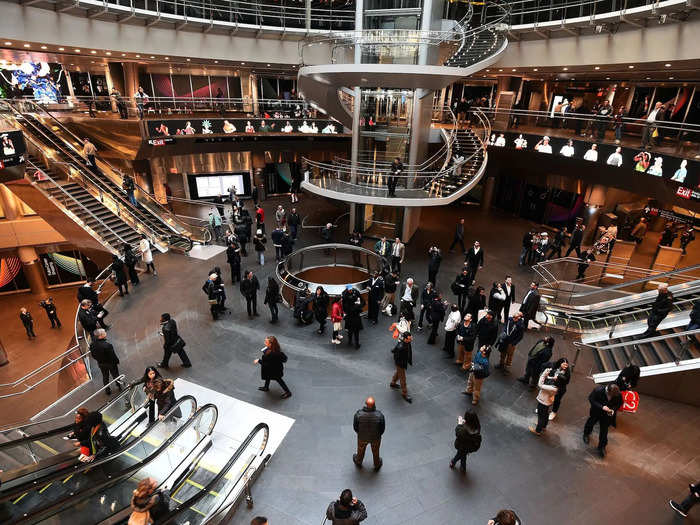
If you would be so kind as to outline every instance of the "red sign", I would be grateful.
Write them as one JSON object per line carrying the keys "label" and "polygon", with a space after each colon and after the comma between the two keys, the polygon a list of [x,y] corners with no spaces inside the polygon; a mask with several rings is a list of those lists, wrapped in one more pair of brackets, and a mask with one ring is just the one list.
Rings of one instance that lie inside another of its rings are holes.
{"label": "red sign", "polygon": [[623,400],[623,404],[620,410],[626,412],[634,413],[637,411],[639,404],[639,394],[634,391],[622,391],[621,393]]}
{"label": "red sign", "polygon": [[677,188],[677,196],[687,199],[690,199],[692,194],[692,190],[690,188],[686,188],[681,186]]}

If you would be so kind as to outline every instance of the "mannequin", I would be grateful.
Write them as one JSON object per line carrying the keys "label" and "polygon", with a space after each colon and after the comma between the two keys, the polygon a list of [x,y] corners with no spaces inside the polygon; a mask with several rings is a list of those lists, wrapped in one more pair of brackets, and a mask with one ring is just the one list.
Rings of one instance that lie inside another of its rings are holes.
{"label": "mannequin", "polygon": [[586,152],[584,156],[584,160],[595,162],[599,159],[598,158],[597,144],[592,144],[590,149]]}
{"label": "mannequin", "polygon": [[495,146],[500,147],[504,147],[505,145],[505,138],[504,134],[500,134],[498,138],[497,138],[495,142]]}

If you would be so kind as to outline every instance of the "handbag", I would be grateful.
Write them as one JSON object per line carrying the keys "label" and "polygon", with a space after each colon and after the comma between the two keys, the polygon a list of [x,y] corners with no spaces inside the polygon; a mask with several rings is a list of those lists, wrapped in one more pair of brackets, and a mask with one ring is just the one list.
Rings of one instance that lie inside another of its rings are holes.
{"label": "handbag", "polygon": [[636,413],[639,405],[639,395],[636,391],[627,390],[621,392],[623,403],[619,411],[625,412]]}

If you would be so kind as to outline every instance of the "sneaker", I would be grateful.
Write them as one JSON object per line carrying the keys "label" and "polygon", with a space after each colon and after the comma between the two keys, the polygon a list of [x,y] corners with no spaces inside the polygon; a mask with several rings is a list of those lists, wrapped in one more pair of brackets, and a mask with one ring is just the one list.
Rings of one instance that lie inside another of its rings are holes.
{"label": "sneaker", "polygon": [[529,431],[538,436],[542,435],[541,434],[541,433],[537,431],[535,427],[531,426],[529,426]]}
{"label": "sneaker", "polygon": [[555,419],[557,414],[555,413],[557,412],[551,412],[548,417],[549,421],[551,421]]}
{"label": "sneaker", "polygon": [[686,511],[681,507],[681,505],[673,500],[669,500],[669,504],[674,511],[675,511],[680,515],[685,518],[687,515]]}

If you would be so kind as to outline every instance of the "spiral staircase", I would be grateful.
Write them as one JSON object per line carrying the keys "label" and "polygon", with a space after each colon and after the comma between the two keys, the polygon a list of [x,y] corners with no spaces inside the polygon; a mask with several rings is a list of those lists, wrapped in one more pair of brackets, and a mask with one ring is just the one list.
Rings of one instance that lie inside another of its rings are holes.
{"label": "spiral staircase", "polygon": [[[414,30],[373,30],[336,32],[310,39],[300,46],[301,66],[298,75],[298,89],[305,99],[323,109],[347,128],[353,127],[354,88],[366,89],[379,87],[416,90],[416,96],[422,98],[486,67],[495,62],[507,46],[507,23],[509,11],[506,3],[491,2],[479,18],[485,22],[472,27],[473,11],[471,3],[466,15],[448,30],[436,31]],[[479,109],[472,110],[468,129],[459,129],[455,116],[449,108],[437,108],[438,112],[452,120],[451,126],[441,129],[443,147],[422,164],[406,165],[400,177],[395,197],[389,197],[386,183],[390,168],[389,163],[350,162],[346,159],[335,159],[331,162],[321,162],[305,159],[310,176],[301,184],[306,190],[326,197],[357,203],[399,206],[435,206],[447,204],[460,198],[479,182],[487,163],[486,145],[490,131],[489,121]]]}

